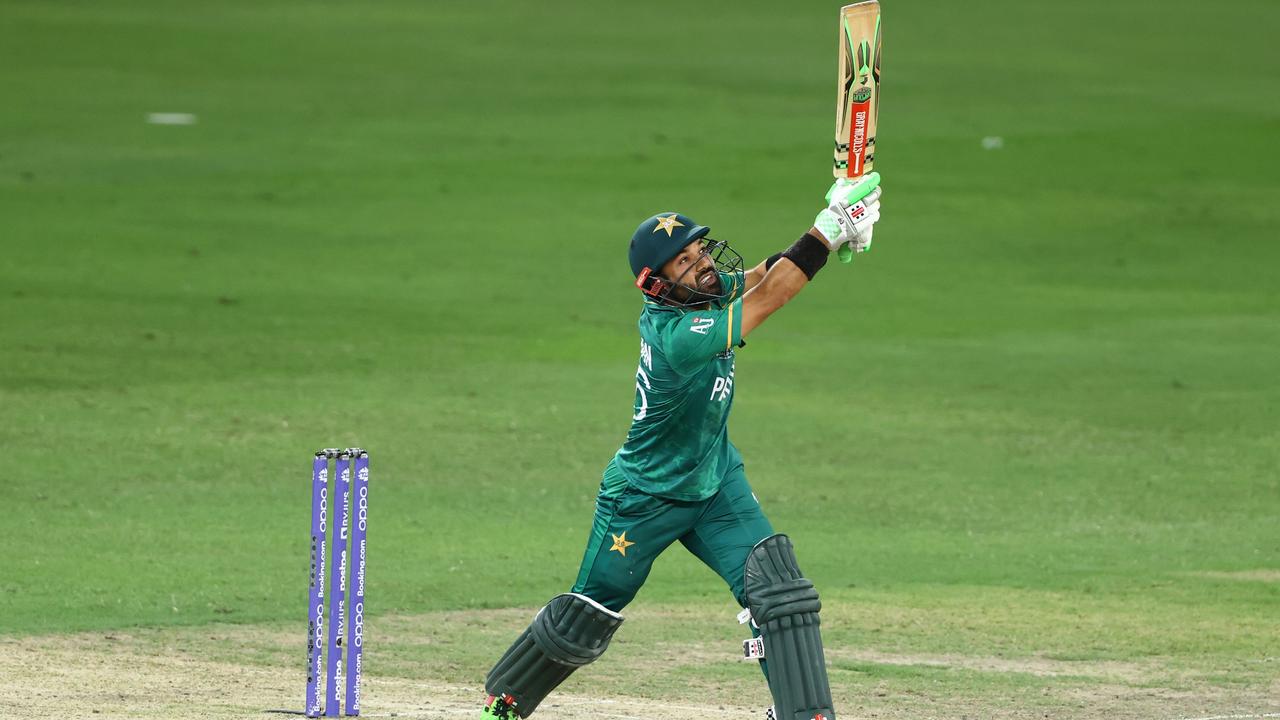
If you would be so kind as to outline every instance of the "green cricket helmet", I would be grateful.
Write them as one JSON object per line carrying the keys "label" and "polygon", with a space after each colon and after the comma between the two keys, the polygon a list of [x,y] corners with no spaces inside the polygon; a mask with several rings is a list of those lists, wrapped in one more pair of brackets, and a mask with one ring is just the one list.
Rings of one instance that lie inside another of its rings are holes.
{"label": "green cricket helmet", "polygon": [[635,231],[630,241],[629,260],[637,287],[647,296],[657,302],[678,307],[692,307],[727,298],[728,294],[718,276],[714,286],[699,288],[697,278],[685,278],[696,265],[685,270],[680,277],[670,278],[661,275],[662,268],[692,242],[699,240],[703,242],[702,256],[710,258],[717,273],[734,273],[742,271],[742,257],[724,242],[708,238],[709,228],[697,223],[687,216],[674,212],[658,213],[643,221]]}

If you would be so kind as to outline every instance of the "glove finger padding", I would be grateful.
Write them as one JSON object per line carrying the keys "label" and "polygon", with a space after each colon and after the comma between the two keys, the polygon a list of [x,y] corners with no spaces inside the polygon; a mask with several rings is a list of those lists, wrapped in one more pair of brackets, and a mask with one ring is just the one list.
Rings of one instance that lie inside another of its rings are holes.
{"label": "glove finger padding", "polygon": [[845,244],[844,248],[858,253],[868,252],[872,244],[873,227],[868,227],[863,234],[861,234],[857,240],[852,240]]}
{"label": "glove finger padding", "polygon": [[825,199],[828,205],[843,203],[848,204],[852,201],[857,201],[870,194],[873,189],[878,188],[880,180],[878,172],[873,172],[856,180],[842,178],[835,181],[826,194]]}
{"label": "glove finger padding", "polygon": [[881,189],[877,187],[864,198],[852,204],[837,203],[832,206],[837,207],[857,224],[861,224],[865,219],[864,215],[874,215],[878,220],[880,203]]}

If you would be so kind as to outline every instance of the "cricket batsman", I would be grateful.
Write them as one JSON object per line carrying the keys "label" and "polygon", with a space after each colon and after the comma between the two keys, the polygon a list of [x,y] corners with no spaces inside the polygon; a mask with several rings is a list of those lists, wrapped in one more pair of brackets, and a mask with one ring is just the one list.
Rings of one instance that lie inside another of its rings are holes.
{"label": "cricket batsman", "polygon": [[724,242],[709,238],[709,228],[677,212],[659,213],[640,224],[630,240],[629,263],[645,302],[638,322],[641,341],[632,424],[623,445],[604,470],[587,547],[574,586],[549,601],[487,674],[484,720],[526,719],[569,674],[601,657],[623,619],[621,612],[641,588],[656,558],[677,540],[725,580],[760,641],[748,644],[766,674],[777,720],[835,720],[819,628],[820,595],[800,571],[789,537],[775,533],[748,484],[739,450],[728,440],[727,421],[733,400],[735,354],[747,336],[802,290],[824,266],[833,250],[847,246],[856,253],[868,250],[880,211],[878,174],[858,182],[838,181],[813,226],[788,248],[744,272],[742,258]]}

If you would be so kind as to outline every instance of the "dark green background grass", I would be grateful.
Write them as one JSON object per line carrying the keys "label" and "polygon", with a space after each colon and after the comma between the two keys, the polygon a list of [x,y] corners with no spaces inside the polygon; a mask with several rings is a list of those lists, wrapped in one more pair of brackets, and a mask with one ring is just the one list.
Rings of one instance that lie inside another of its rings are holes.
{"label": "dark green background grass", "polygon": [[[309,455],[319,445],[358,444],[373,449],[369,606],[373,615],[461,607],[535,606],[573,581],[600,471],[624,435],[631,410],[638,302],[623,254],[632,227],[647,214],[675,208],[707,224],[754,261],[785,246],[809,225],[829,181],[837,3],[89,3],[9,2],[0,5],[0,430],[6,461],[0,489],[0,633],[25,633],[119,626],[301,620],[305,601]],[[1273,624],[1278,586],[1195,574],[1280,569],[1279,182],[1280,76],[1269,34],[1280,20],[1276,3],[934,3],[886,1],[883,107],[877,157],[887,193],[874,251],[848,267],[833,264],[739,353],[733,433],[766,511],[795,541],[829,605],[953,604],[957,617],[996,606],[1129,607],[1139,617]],[[660,561],[639,602],[730,601],[712,574],[678,551]],[[1128,620],[1054,645],[1090,655],[1176,652],[1156,637],[1124,634]],[[975,640],[960,626],[913,629],[938,649]],[[195,112],[194,127],[149,126],[148,112]],[[1199,641],[1255,653],[1260,637],[1224,634]],[[989,643],[1036,648],[1036,631],[1010,639],[982,624]],[[983,150],[984,136],[1002,136],[1003,149]]]}

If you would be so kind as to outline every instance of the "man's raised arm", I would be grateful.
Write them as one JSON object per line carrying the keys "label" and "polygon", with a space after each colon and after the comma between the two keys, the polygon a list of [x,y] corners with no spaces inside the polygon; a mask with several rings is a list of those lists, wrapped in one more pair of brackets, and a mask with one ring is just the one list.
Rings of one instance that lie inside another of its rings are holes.
{"label": "man's raised arm", "polygon": [[[743,298],[741,336],[745,338],[750,332],[796,295],[824,265],[833,250],[847,243],[852,243],[856,251],[861,252],[870,247],[873,227],[880,216],[880,191],[878,187],[863,199],[851,204],[838,200],[819,213],[814,226],[789,248],[748,271],[747,283],[748,291]],[[764,275],[753,284],[751,276],[762,270]]]}

